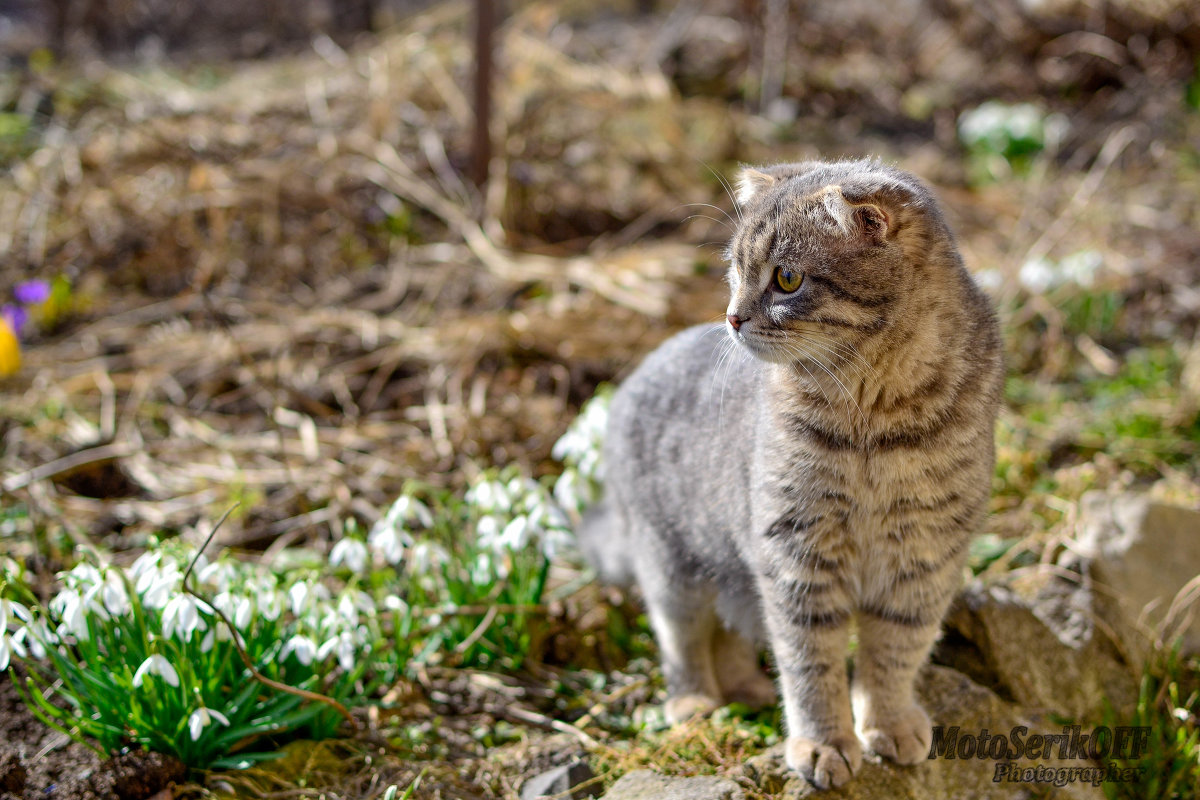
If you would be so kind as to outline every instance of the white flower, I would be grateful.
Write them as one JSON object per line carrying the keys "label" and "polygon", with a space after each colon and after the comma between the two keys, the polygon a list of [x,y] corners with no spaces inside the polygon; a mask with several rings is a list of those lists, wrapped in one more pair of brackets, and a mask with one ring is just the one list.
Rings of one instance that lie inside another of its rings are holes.
{"label": "white flower", "polygon": [[496,542],[499,546],[515,551],[523,549],[528,542],[533,530],[528,516],[519,516],[510,521],[499,538]]}
{"label": "white flower", "polygon": [[193,741],[198,740],[204,728],[208,726],[211,722],[215,721],[226,727],[230,724],[228,719],[220,712],[206,708],[205,706],[199,706],[188,718],[188,728]]}
{"label": "white flower", "polygon": [[465,498],[469,504],[486,513],[511,510],[514,500],[506,486],[499,481],[484,480],[476,484],[468,490]]}
{"label": "white flower", "polygon": [[285,659],[290,654],[294,653],[298,661],[306,667],[312,663],[317,652],[317,646],[311,639],[305,636],[297,634],[286,642],[280,655],[281,660]]}
{"label": "white flower", "polygon": [[182,639],[187,641],[196,630],[207,630],[207,625],[201,617],[199,612],[212,613],[211,607],[192,596],[185,593],[181,593],[172,598],[164,608],[162,617],[163,635],[169,638],[178,635]]}
{"label": "white flower", "polygon": [[176,563],[169,560],[163,567],[152,567],[146,570],[139,576],[135,585],[135,591],[141,596],[144,607],[154,609],[163,609],[179,590],[182,584],[182,573]]}
{"label": "white flower", "polygon": [[159,675],[170,687],[178,687],[181,683],[176,670],[165,657],[159,654],[155,654],[148,657],[137,669],[132,680],[132,684],[136,689],[142,686],[145,676],[150,675]]}
{"label": "white flower", "polygon": [[287,590],[293,615],[300,617],[310,610],[318,611],[319,604],[330,599],[330,591],[322,584],[315,581],[298,581]]}
{"label": "white flower", "polygon": [[974,273],[974,278],[977,285],[986,291],[992,292],[1000,289],[1004,282],[1003,274],[999,270],[992,268],[988,268]]}
{"label": "white flower", "polygon": [[196,570],[197,577],[202,582],[212,585],[219,591],[228,591],[238,576],[239,570],[235,564],[225,560],[219,560],[208,565],[201,569]]}
{"label": "white flower", "polygon": [[278,619],[282,613],[285,603],[285,595],[280,591],[276,589],[268,589],[258,595],[258,610],[262,617],[269,621],[274,621]]}
{"label": "white flower", "polygon": [[127,570],[128,575],[137,582],[145,573],[157,568],[163,554],[159,551],[153,550],[148,550],[138,557],[131,566]]}
{"label": "white flower", "polygon": [[1060,263],[1060,269],[1066,278],[1085,288],[1090,288],[1094,285],[1097,273],[1103,264],[1103,258],[1100,253],[1092,250],[1084,250],[1072,254],[1062,259]]}
{"label": "white flower", "polygon": [[503,529],[500,519],[494,516],[488,515],[480,518],[476,523],[476,541],[482,547],[493,551],[497,546],[497,542]]}
{"label": "white flower", "polygon": [[411,574],[420,576],[432,574],[434,567],[439,567],[446,564],[450,561],[450,554],[441,546],[431,541],[422,541],[415,544],[412,549],[408,567]]}
{"label": "white flower", "polygon": [[52,645],[57,643],[57,638],[49,628],[45,621],[41,619],[36,619],[31,621],[25,626],[16,631],[13,637],[14,642],[26,648],[36,659],[43,659],[47,656],[46,645]]}
{"label": "white flower", "polygon": [[64,589],[50,601],[50,610],[57,616],[61,623],[58,629],[58,636],[72,635],[80,640],[87,640],[89,633],[87,623],[86,608],[82,597],[78,591],[73,589]]}
{"label": "white flower", "polygon": [[224,591],[213,598],[213,606],[223,614],[234,627],[240,630],[246,630],[250,623],[252,615],[252,604],[249,598],[241,595],[235,595],[228,591]]}
{"label": "white flower", "polygon": [[0,598],[0,634],[3,634],[7,629],[9,622],[10,615],[25,622],[31,621],[31,615],[27,607],[20,603],[6,598]]}
{"label": "white flower", "polygon": [[216,641],[216,629],[210,628],[203,638],[200,645],[200,649],[202,653],[207,653],[211,651]]}
{"label": "white flower", "polygon": [[98,612],[102,616],[109,614],[120,617],[127,615],[132,611],[132,605],[126,589],[126,585],[119,572],[113,568],[106,568],[102,577],[91,586],[84,595],[83,599],[88,608]]}
{"label": "white flower", "polygon": [[353,572],[362,572],[367,564],[369,553],[365,543],[358,539],[350,537],[344,537],[335,544],[329,555],[329,562],[332,567],[344,564]]}
{"label": "white flower", "polygon": [[358,649],[352,633],[344,631],[322,643],[317,652],[317,658],[322,659],[326,658],[331,651],[336,653],[339,664],[344,671],[349,672],[353,670]]}
{"label": "white flower", "polygon": [[546,531],[542,538],[542,550],[545,557],[549,560],[553,560],[557,554],[570,547],[574,541],[573,536],[570,531],[557,528],[551,528]]}
{"label": "white flower", "polygon": [[1024,263],[1020,269],[1018,276],[1020,283],[1029,291],[1040,294],[1060,284],[1062,280],[1059,272],[1049,260],[1043,258],[1039,259],[1032,259]]}
{"label": "white flower", "polygon": [[384,607],[390,611],[406,613],[410,610],[408,604],[398,595],[389,595],[384,598]]}
{"label": "white flower", "polygon": [[405,551],[413,542],[412,538],[404,531],[394,525],[376,525],[369,535],[368,542],[371,549],[382,557],[388,564],[397,565],[403,560]]}
{"label": "white flower", "polygon": [[25,657],[26,651],[21,641],[15,636],[9,636],[5,630],[0,627],[0,673],[7,670],[10,662],[11,656],[15,654],[19,657]]}

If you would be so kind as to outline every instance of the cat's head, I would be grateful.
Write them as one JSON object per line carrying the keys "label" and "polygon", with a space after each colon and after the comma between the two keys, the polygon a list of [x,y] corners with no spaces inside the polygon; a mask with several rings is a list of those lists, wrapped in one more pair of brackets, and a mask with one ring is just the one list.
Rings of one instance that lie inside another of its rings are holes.
{"label": "cat's head", "polygon": [[912,313],[911,301],[921,281],[945,280],[945,271],[933,263],[957,260],[943,221],[930,192],[914,176],[870,160],[832,163],[808,162],[742,170],[736,192],[743,217],[727,249],[731,294],[726,323],[728,334],[762,360],[780,363],[835,360],[840,349],[886,333],[901,313]]}

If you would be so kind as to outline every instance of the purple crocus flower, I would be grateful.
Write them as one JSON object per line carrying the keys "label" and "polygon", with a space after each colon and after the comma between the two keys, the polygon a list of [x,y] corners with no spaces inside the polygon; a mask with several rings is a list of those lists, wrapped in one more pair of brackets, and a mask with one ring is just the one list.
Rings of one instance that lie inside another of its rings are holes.
{"label": "purple crocus flower", "polygon": [[0,314],[5,320],[12,331],[19,337],[28,319],[28,312],[20,306],[8,304],[4,304],[0,309]]}
{"label": "purple crocus flower", "polygon": [[25,305],[38,305],[48,300],[51,294],[51,287],[47,281],[33,280],[16,284],[13,290],[13,295],[18,302]]}

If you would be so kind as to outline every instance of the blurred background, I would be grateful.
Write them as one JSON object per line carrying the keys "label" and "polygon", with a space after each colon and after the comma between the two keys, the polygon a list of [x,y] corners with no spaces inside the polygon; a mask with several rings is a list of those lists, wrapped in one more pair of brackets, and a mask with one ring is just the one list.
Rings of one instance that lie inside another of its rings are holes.
{"label": "blurred background", "polygon": [[[734,210],[725,185],[740,164],[875,154],[926,177],[941,197],[969,265],[1003,310],[1010,376],[989,534],[1000,548],[1055,540],[1084,490],[1138,486],[1194,504],[1200,439],[1200,288],[1200,6],[1181,0],[907,0],[883,5],[858,0],[435,3],[371,0],[268,2],[121,0],[6,0],[0,8],[0,300],[16,336],[0,396],[1,542],[14,549],[31,529],[49,541],[135,547],[149,534],[185,530],[240,501],[222,541],[252,549],[303,541],[326,546],[346,518],[370,522],[410,477],[455,489],[482,467],[517,463],[539,475],[557,469],[548,452],[583,400],[680,326],[719,318],[725,303],[720,252]],[[490,82],[476,85],[477,68],[490,51]],[[476,19],[488,7],[495,21],[482,39]]]}

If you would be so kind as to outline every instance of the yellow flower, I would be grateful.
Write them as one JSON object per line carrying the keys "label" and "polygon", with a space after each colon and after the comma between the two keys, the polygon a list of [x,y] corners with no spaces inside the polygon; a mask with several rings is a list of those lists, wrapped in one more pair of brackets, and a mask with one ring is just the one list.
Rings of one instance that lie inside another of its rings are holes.
{"label": "yellow flower", "polygon": [[19,342],[15,333],[5,318],[0,315],[0,377],[5,377],[16,374],[21,365]]}

